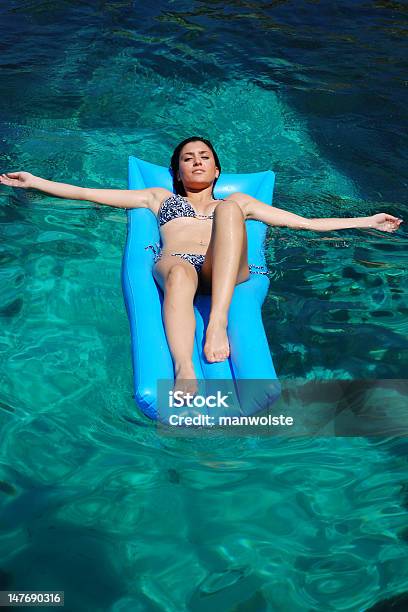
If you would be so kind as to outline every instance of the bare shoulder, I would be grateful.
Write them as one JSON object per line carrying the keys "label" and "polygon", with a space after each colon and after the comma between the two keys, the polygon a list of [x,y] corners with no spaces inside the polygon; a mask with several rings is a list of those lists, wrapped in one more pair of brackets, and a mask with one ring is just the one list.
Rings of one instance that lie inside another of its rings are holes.
{"label": "bare shoulder", "polygon": [[167,189],[158,187],[156,188],[150,188],[149,190],[151,197],[149,200],[149,209],[156,215],[157,215],[161,204],[164,200],[174,194]]}
{"label": "bare shoulder", "polygon": [[229,200],[237,202],[241,208],[243,212],[246,219],[249,217],[250,205],[251,197],[244,193],[238,192],[234,192],[229,195],[225,200]]}

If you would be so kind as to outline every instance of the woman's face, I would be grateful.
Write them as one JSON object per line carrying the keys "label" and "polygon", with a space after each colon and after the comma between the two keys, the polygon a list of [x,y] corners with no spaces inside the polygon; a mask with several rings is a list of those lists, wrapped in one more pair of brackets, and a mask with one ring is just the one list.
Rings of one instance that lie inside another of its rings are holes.
{"label": "woman's face", "polygon": [[185,144],[181,151],[179,158],[179,167],[178,178],[182,181],[185,188],[204,188],[213,184],[214,180],[219,177],[219,171],[215,164],[215,160],[211,149],[204,143],[200,141],[196,141]]}

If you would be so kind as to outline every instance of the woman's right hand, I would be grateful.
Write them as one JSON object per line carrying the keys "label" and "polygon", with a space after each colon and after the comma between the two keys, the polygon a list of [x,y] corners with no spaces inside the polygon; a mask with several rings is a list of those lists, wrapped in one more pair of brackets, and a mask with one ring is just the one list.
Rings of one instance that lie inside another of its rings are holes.
{"label": "woman's right hand", "polygon": [[11,172],[5,173],[0,175],[0,184],[6,185],[12,187],[17,187],[26,189],[31,188],[34,176],[30,172],[21,171],[19,172]]}

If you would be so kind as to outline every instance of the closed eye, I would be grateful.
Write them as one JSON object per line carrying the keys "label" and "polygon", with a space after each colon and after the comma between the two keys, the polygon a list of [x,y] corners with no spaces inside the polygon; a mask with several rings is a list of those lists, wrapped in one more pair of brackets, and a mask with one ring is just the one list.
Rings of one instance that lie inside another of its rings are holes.
{"label": "closed eye", "polygon": [[[191,157],[189,158],[185,158],[184,161],[188,161],[192,159]],[[205,159],[209,159],[209,157],[207,156],[204,157],[203,155],[204,160]]]}

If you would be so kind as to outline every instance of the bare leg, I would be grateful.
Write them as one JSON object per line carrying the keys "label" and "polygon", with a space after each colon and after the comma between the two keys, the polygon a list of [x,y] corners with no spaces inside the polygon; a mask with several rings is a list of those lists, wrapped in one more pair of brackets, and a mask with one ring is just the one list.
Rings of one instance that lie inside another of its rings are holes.
{"label": "bare leg", "polygon": [[195,329],[196,323],[193,305],[193,301],[197,284],[188,272],[185,267],[191,265],[182,263],[171,267],[164,284],[163,318],[170,351],[173,359],[175,372],[175,382],[174,391],[181,390],[185,393],[189,392],[193,394],[197,392],[197,381],[192,361]]}
{"label": "bare leg", "polygon": [[211,308],[204,349],[205,356],[209,362],[222,361],[228,357],[230,352],[227,333],[228,312],[234,289],[237,283],[248,279],[249,273],[247,261],[247,241],[244,215],[239,205],[231,201],[217,207],[211,241],[212,251],[211,257],[212,273],[212,293]]}

